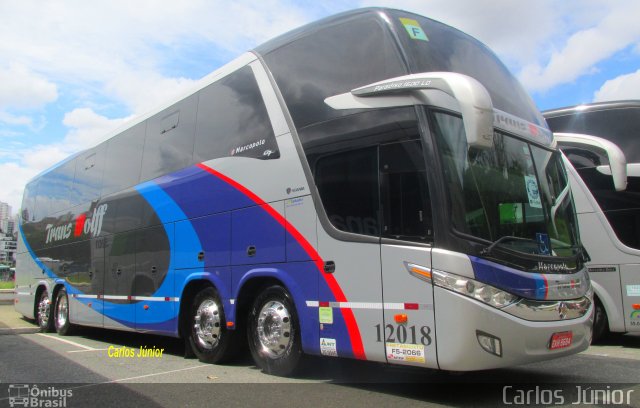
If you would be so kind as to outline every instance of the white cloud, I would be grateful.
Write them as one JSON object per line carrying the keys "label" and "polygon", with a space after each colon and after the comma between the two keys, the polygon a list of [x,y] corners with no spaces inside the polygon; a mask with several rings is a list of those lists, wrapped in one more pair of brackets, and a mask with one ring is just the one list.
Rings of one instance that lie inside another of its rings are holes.
{"label": "white cloud", "polygon": [[131,111],[140,114],[144,113],[162,104],[175,98],[194,86],[197,81],[185,78],[168,78],[153,72],[126,72],[105,83],[105,91],[115,99],[122,100]]}
{"label": "white cloud", "polygon": [[24,186],[28,180],[37,174],[31,169],[17,163],[11,162],[0,164],[0,174],[2,174],[2,196],[0,200],[6,202],[11,206],[14,213],[18,211],[21,205]]}
{"label": "white cloud", "polygon": [[38,145],[14,151],[9,162],[0,163],[0,174],[3,180],[2,201],[6,201],[17,211],[21,204],[23,189],[27,182],[41,172],[49,168],[73,154],[102,142],[113,131],[131,119],[131,117],[112,119],[100,115],[88,108],[79,108],[65,114],[63,122],[69,129],[62,141],[45,145]]}
{"label": "white cloud", "polygon": [[594,101],[595,102],[630,99],[640,99],[640,69],[636,71],[636,72],[620,76],[606,81],[599,90],[594,93]]}
{"label": "white cloud", "polygon": [[55,101],[58,97],[57,86],[41,75],[33,72],[23,65],[13,64],[6,68],[0,68],[0,109],[25,109],[39,108],[48,103]]}
{"label": "white cloud", "polygon": [[[225,52],[224,61],[254,45],[306,22],[310,19],[298,7],[275,0],[268,0],[255,3],[196,0],[177,2],[167,2],[115,0],[107,2],[88,2],[70,0],[65,2],[41,2],[33,0],[25,1],[2,3],[2,14],[13,16],[0,24],[0,56],[8,56],[24,66],[39,67],[40,71],[60,82],[93,88],[98,93],[105,91],[104,86],[116,82],[126,82],[136,74],[162,76],[162,67],[172,64],[174,55],[179,56],[182,50],[200,43],[209,53],[202,59],[209,61],[218,53]],[[117,92],[112,95],[128,106],[138,106],[137,102],[129,99],[136,89],[134,82],[133,92]],[[37,15],[37,24],[32,23]]]}
{"label": "white cloud", "polygon": [[[256,2],[235,2],[200,0],[169,2],[116,0],[92,2],[73,0],[62,2],[43,2],[35,0],[24,0],[17,2],[1,2],[0,13],[7,17],[0,26],[0,120],[8,128],[1,131],[6,136],[18,134],[14,126],[25,127],[21,140],[30,148],[8,151],[5,145],[0,150],[0,174],[3,186],[0,199],[9,202],[17,210],[20,205],[22,188],[30,178],[71,154],[100,142],[113,129],[121,125],[133,116],[141,114],[175,96],[193,85],[195,79],[165,73],[169,68],[183,65],[179,59],[195,46],[207,54],[190,62],[196,65],[202,61],[215,64],[228,60],[260,42],[305,23],[310,19],[300,7],[275,0]],[[45,119],[30,116],[33,109],[41,109],[56,100],[56,113],[67,111],[62,124],[69,130],[62,138],[59,131],[39,136],[40,143],[32,142]],[[127,118],[110,119],[100,114],[101,106],[120,113]]]}
{"label": "white cloud", "polygon": [[32,126],[33,120],[31,117],[22,115],[15,115],[5,112],[0,111],[0,122],[9,125],[13,125]]}
{"label": "white cloud", "polygon": [[640,13],[640,2],[624,2],[614,1],[599,22],[591,27],[586,27],[575,32],[569,37],[563,47],[553,52],[548,61],[533,63],[525,66],[520,74],[520,78],[528,89],[532,91],[545,91],[557,85],[573,81],[583,75],[595,72],[598,63],[610,57],[615,53],[637,43],[640,39],[640,26],[637,22],[637,17]]}
{"label": "white cloud", "polygon": [[553,3],[548,0],[541,0],[525,4],[510,0],[479,1],[475,0],[402,0],[396,1],[388,0],[361,1],[362,6],[372,4],[396,8],[417,13],[452,26],[478,39],[486,44],[504,59],[517,64],[534,59],[542,51],[540,47],[556,34],[559,28],[558,14],[554,9]]}
{"label": "white cloud", "polygon": [[362,0],[361,5],[381,5],[413,11],[453,26],[473,36],[488,45],[510,68],[530,92],[542,92],[560,84],[571,82],[583,75],[593,72],[597,64],[619,51],[640,42],[640,26],[637,22],[637,17],[640,13],[640,2],[623,0],[613,0],[605,2],[598,0],[539,0],[527,3],[508,0],[483,1],[471,0]]}
{"label": "white cloud", "polygon": [[106,117],[98,114],[89,108],[77,108],[70,112],[66,113],[62,123],[70,129],[60,145],[63,150],[73,153],[93,146],[105,140],[108,136],[110,132],[126,123],[131,117],[112,119]]}

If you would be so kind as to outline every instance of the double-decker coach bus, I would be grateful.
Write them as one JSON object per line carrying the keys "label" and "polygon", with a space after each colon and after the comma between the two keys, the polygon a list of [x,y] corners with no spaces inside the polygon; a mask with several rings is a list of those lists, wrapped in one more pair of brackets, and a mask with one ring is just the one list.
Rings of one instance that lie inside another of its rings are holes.
{"label": "double-decker coach bus", "polygon": [[16,310],[36,319],[41,328],[65,334],[76,324],[181,337],[202,362],[223,362],[245,338],[257,366],[272,374],[290,374],[305,353],[451,370],[477,370],[543,360],[583,351],[590,342],[592,313],[590,283],[583,267],[585,259],[579,238],[573,202],[561,156],[544,121],[525,91],[489,49],[478,41],[444,24],[407,12],[378,8],[359,10],[324,19],[265,43],[205,78],[201,86],[183,98],[135,121],[105,142],[72,157],[31,181],[26,188],[22,211]]}
{"label": "double-decker coach bus", "polygon": [[558,143],[576,170],[576,177],[569,177],[574,186],[577,213],[585,245],[592,260],[587,265],[594,290],[595,306],[593,336],[594,341],[605,337],[608,332],[640,332],[640,121],[640,100],[622,100],[596,103],[560,108],[542,112],[553,132],[561,132]]}

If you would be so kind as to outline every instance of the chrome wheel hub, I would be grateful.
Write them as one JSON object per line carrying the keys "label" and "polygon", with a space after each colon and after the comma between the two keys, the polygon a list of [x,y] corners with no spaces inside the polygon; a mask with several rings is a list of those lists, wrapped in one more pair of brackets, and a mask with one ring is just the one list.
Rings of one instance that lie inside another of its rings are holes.
{"label": "chrome wheel hub", "polygon": [[48,296],[41,298],[40,302],[38,306],[38,313],[40,325],[42,327],[46,327],[48,323],[49,319],[50,307],[50,301]]}
{"label": "chrome wheel hub", "polygon": [[68,315],[68,302],[66,296],[61,296],[58,300],[56,318],[56,326],[59,328],[66,326]]}
{"label": "chrome wheel hub", "polygon": [[194,317],[194,328],[197,340],[200,346],[206,349],[212,349],[217,345],[220,337],[221,329],[221,320],[219,307],[213,299],[207,299],[201,303]]}
{"label": "chrome wheel hub", "polygon": [[278,358],[287,352],[291,347],[293,339],[291,335],[291,317],[289,312],[282,302],[274,301],[270,301],[263,306],[259,314],[257,324],[257,335],[263,352],[268,356],[272,358]]}

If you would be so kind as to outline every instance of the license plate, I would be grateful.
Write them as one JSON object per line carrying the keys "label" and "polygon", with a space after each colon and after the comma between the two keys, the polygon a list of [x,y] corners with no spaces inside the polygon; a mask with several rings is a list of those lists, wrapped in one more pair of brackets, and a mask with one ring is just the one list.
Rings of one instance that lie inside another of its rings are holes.
{"label": "license plate", "polygon": [[549,344],[549,349],[552,350],[565,348],[570,346],[572,342],[572,336],[573,338],[572,332],[568,331],[570,332],[565,332],[555,333],[551,336],[551,340]]}

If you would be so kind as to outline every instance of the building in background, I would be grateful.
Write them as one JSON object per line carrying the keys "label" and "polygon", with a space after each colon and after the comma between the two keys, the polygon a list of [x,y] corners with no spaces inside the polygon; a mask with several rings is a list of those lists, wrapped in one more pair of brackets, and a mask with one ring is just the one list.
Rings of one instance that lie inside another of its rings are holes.
{"label": "building in background", "polygon": [[17,224],[15,218],[11,217],[11,207],[6,203],[0,201],[0,265],[6,265],[15,266],[15,259],[17,244],[16,238],[17,236]]}
{"label": "building in background", "polygon": [[0,221],[5,219],[9,219],[11,216],[11,208],[7,203],[3,202],[0,201]]}

